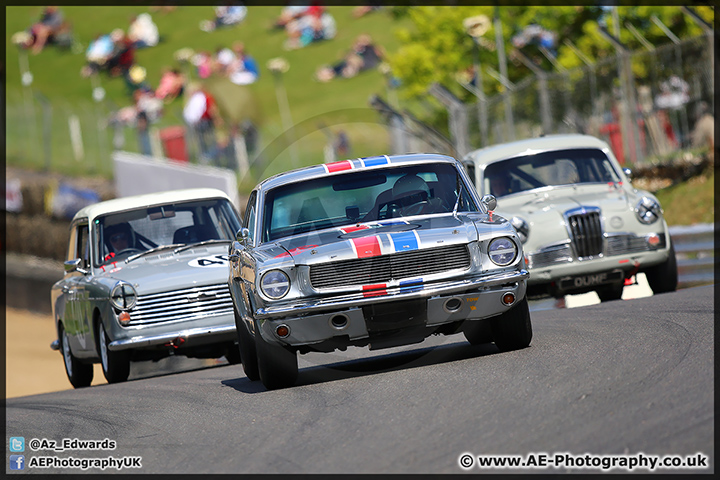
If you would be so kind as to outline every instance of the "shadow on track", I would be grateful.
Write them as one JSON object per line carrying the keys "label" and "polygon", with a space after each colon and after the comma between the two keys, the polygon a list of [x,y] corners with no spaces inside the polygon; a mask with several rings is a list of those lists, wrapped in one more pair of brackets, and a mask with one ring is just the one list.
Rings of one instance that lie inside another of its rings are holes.
{"label": "shadow on track", "polygon": [[[323,365],[301,368],[295,387],[335,381],[381,373],[440,364],[480,357],[500,353],[495,344],[485,344],[477,346],[470,345],[465,342],[447,344],[387,354],[369,358],[365,357]],[[260,381],[253,382],[244,377],[220,381],[223,385],[245,393],[258,393],[267,391]]]}

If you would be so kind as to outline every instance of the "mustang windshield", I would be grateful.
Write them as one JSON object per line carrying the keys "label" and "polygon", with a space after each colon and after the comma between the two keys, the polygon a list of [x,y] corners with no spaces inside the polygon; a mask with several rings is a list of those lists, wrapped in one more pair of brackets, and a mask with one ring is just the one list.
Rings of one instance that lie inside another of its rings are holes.
{"label": "mustang windshield", "polygon": [[163,251],[163,246],[176,247],[214,240],[232,241],[240,226],[231,203],[224,199],[205,200],[185,202],[125,211],[96,218],[94,224],[96,244],[94,259],[95,267],[106,264],[154,249],[159,252]]}
{"label": "mustang windshield", "polygon": [[479,211],[466,186],[460,189],[463,181],[453,165],[436,163],[428,164],[361,171],[323,177],[307,181],[281,186],[267,192],[263,217],[263,241],[269,241],[288,236],[306,233],[311,231],[365,222],[437,213],[450,213],[458,202],[460,211]]}
{"label": "mustang windshield", "polygon": [[607,157],[601,150],[592,148],[551,151],[517,157],[493,163],[486,167],[484,173],[484,187],[482,191],[489,192],[497,197],[548,186],[577,184],[582,183],[598,183],[619,182],[620,178]]}

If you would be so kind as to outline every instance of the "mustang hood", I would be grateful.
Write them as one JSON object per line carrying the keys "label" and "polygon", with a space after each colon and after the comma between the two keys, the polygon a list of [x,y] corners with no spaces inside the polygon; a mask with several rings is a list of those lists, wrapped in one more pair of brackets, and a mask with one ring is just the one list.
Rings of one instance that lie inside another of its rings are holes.
{"label": "mustang hood", "polygon": [[345,226],[341,228],[329,229],[277,242],[284,250],[277,258],[292,258],[297,265],[306,265],[341,260],[370,257],[400,252],[458,244],[464,244],[477,240],[477,231],[471,219],[460,213],[456,218],[451,215],[405,220],[393,220]]}
{"label": "mustang hood", "polygon": [[122,280],[135,285],[139,295],[186,288],[192,285],[202,286],[226,283],[228,276],[228,262],[227,245],[214,245],[195,248],[174,254],[172,250],[163,251],[138,258],[127,264],[123,260],[101,267],[98,274],[112,280]]}

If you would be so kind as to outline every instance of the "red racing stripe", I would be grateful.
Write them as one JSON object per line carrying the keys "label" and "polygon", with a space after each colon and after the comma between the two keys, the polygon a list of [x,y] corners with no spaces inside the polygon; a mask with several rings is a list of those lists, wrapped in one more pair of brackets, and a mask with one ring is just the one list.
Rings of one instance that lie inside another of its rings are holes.
{"label": "red racing stripe", "polygon": [[387,293],[386,289],[388,284],[375,284],[373,285],[366,285],[362,287],[364,297],[370,297],[386,295]]}
{"label": "red racing stripe", "polygon": [[366,225],[356,225],[358,226],[354,226],[341,228],[341,232],[344,234],[366,229],[369,229],[370,227]]}
{"label": "red racing stripe", "polygon": [[372,257],[381,255],[381,249],[378,236],[370,236],[364,237],[351,239],[354,245],[357,252],[357,258],[363,258]]}
{"label": "red racing stripe", "polygon": [[328,173],[332,173],[345,170],[349,170],[353,168],[352,162],[349,160],[342,160],[344,161],[332,162],[334,163],[325,164],[326,170],[327,168]]}

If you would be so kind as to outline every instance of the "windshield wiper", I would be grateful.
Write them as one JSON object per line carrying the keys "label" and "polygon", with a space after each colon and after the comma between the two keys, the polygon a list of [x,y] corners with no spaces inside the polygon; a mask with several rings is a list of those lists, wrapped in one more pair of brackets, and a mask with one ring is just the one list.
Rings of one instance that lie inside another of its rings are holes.
{"label": "windshield wiper", "polygon": [[460,186],[455,204],[453,210],[453,217],[457,219],[457,212],[458,210],[464,184],[463,182],[460,182]]}
{"label": "windshield wiper", "polygon": [[211,239],[213,240],[208,240],[185,245],[175,249],[173,252],[175,254],[188,249],[195,247],[200,246],[217,243],[231,243],[231,240],[223,239]]}
{"label": "windshield wiper", "polygon": [[134,260],[143,256],[163,250],[178,247],[184,244],[170,244],[168,245],[163,245],[153,248],[149,250],[138,253],[129,257],[125,261],[125,263],[129,263]]}

